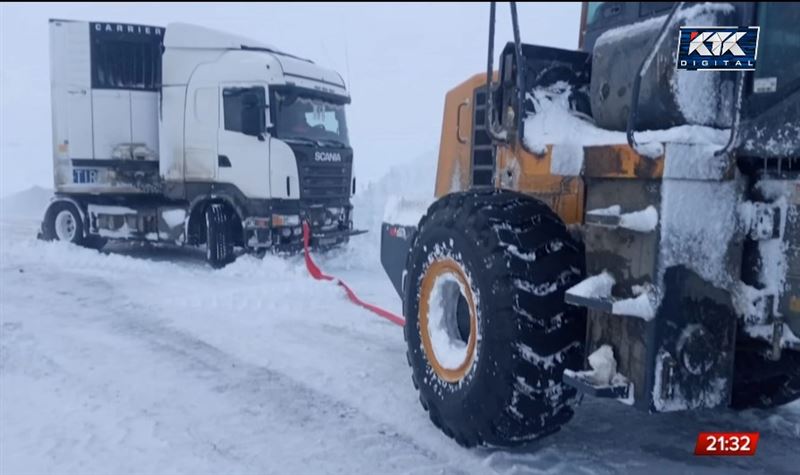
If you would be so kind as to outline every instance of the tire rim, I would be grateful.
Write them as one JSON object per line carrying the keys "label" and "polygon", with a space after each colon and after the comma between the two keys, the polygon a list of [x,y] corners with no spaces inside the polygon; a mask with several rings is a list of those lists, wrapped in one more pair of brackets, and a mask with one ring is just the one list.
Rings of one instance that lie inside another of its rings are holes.
{"label": "tire rim", "polygon": [[453,259],[444,259],[433,262],[426,270],[421,283],[419,310],[420,336],[427,359],[437,376],[447,382],[456,383],[464,379],[469,372],[475,360],[477,336],[477,313],[472,291],[462,266]]}
{"label": "tire rim", "polygon": [[72,242],[75,237],[77,229],[77,224],[73,213],[68,210],[62,210],[57,215],[55,219],[55,230],[57,238],[61,241],[67,241]]}

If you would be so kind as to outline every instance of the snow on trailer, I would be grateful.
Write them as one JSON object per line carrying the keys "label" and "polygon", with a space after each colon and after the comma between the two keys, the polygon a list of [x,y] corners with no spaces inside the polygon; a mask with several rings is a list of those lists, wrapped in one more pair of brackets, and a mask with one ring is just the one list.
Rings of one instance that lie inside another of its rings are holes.
{"label": "snow on trailer", "polygon": [[255,40],[178,22],[165,27],[114,23],[50,20],[55,200],[44,216],[41,235],[47,239],[63,239],[90,247],[102,247],[108,239],[142,240],[205,246],[210,264],[218,268],[234,260],[238,248],[250,252],[301,250],[303,220],[311,224],[313,246],[335,247],[344,244],[353,234],[351,196],[354,192],[353,162],[344,109],[351,99],[340,74]]}

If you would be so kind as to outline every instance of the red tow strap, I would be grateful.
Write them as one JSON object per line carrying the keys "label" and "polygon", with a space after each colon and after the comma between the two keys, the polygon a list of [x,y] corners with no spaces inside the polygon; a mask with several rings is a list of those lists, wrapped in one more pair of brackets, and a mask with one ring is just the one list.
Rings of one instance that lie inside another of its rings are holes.
{"label": "red tow strap", "polygon": [[317,265],[313,261],[310,255],[309,247],[310,237],[310,229],[308,223],[304,221],[303,228],[304,257],[306,266],[309,273],[314,279],[319,280],[334,281],[345,290],[348,298],[351,302],[368,310],[379,316],[388,320],[400,326],[405,326],[405,319],[402,317],[376,306],[363,301],[359,298],[347,284],[340,279],[323,273]]}

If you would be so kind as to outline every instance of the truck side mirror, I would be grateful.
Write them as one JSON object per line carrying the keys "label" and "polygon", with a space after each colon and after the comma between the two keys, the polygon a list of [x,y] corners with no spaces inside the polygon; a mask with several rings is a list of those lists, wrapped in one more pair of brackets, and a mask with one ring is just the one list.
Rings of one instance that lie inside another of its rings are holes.
{"label": "truck side mirror", "polygon": [[265,107],[260,99],[259,95],[252,93],[246,93],[242,99],[241,121],[242,133],[252,136],[256,136],[260,140],[264,141],[264,134],[266,130]]}

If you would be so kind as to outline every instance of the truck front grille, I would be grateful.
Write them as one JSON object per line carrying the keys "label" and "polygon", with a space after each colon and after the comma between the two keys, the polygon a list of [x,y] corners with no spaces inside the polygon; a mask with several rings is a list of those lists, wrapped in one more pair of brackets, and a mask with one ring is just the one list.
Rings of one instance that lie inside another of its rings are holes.
{"label": "truck front grille", "polygon": [[318,162],[308,162],[299,165],[300,195],[301,199],[307,200],[322,201],[334,199],[348,198],[350,194],[351,180],[351,163],[337,162],[332,163]]}

